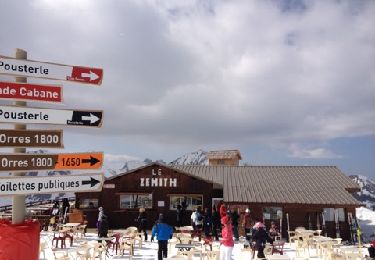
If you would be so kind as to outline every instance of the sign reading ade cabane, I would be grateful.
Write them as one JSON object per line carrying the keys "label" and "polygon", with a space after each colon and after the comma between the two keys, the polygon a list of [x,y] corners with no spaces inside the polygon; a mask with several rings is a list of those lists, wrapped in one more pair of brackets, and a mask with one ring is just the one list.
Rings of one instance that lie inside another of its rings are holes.
{"label": "sign reading ade cabane", "polygon": [[148,178],[140,178],[140,187],[173,187],[173,188],[177,187],[177,178],[165,178],[161,177],[162,175],[162,170],[159,168],[156,173],[154,168],[153,170],[152,168],[151,173],[152,177]]}

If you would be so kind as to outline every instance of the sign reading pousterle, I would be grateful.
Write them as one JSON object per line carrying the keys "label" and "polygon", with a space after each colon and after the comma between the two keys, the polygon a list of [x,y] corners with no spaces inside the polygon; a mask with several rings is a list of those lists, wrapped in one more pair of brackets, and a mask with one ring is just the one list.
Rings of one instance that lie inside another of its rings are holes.
{"label": "sign reading pousterle", "polygon": [[103,112],[98,110],[85,111],[83,110],[60,110],[41,108],[18,107],[16,106],[0,106],[0,123],[23,123],[46,124],[71,125],[78,126],[101,127]]}
{"label": "sign reading pousterle", "polygon": [[72,66],[52,63],[35,61],[29,60],[20,60],[7,57],[0,56],[0,74],[5,74],[19,76],[42,78],[51,79],[71,81],[90,84],[99,85],[101,84],[103,76],[103,70],[99,68],[95,68],[78,66]]}

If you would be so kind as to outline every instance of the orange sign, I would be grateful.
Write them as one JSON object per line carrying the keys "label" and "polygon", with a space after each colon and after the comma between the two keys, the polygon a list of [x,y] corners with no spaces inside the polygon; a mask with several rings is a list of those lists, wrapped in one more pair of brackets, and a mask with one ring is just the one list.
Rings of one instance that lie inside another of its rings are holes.
{"label": "orange sign", "polygon": [[0,171],[23,171],[46,170],[64,170],[99,169],[102,167],[103,157],[103,153],[74,153],[70,154],[0,154]]}
{"label": "orange sign", "polygon": [[59,154],[58,157],[57,161],[55,165],[55,169],[58,170],[73,169],[71,168],[78,169],[97,169],[101,168],[103,160],[103,153],[84,153],[80,154]]}

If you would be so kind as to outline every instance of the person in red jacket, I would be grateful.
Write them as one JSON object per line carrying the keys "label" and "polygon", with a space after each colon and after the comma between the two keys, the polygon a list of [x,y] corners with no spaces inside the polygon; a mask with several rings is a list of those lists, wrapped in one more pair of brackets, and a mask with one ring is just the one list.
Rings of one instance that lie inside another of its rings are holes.
{"label": "person in red jacket", "polygon": [[223,201],[222,202],[221,200],[219,209],[220,217],[221,218],[222,218],[227,215],[227,209]]}
{"label": "person in red jacket", "polygon": [[233,228],[231,222],[230,216],[227,215],[222,218],[221,219],[221,224],[223,225],[222,232],[222,237],[220,249],[220,260],[231,260],[231,257],[234,246],[233,233]]}

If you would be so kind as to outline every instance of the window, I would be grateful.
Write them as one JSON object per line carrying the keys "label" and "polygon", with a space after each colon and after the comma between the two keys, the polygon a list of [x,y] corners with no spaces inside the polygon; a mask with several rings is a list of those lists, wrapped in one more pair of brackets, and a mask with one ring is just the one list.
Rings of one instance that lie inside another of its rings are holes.
{"label": "window", "polygon": [[80,207],[81,209],[94,208],[98,208],[98,199],[88,198],[86,199],[82,199],[81,202]]}
{"label": "window", "polygon": [[281,218],[282,218],[282,208],[280,207],[265,207],[267,208],[263,208],[263,215],[265,220],[277,220]]}
{"label": "window", "polygon": [[147,208],[152,208],[152,194],[123,194],[121,195],[120,196],[120,207],[121,209],[138,208],[142,207]]}
{"label": "window", "polygon": [[183,202],[186,201],[186,206],[187,204],[186,210],[194,210],[198,207],[200,206],[203,210],[203,196],[201,195],[173,195],[171,196],[170,197],[170,210],[176,210],[178,204],[182,205]]}
{"label": "window", "polygon": [[225,160],[223,159],[218,159],[218,165],[225,165]]}
{"label": "window", "polygon": [[336,208],[338,209],[330,208],[324,208],[323,212],[325,221],[335,221],[335,216],[337,213],[338,221],[345,221],[345,216],[344,209],[342,208]]}

